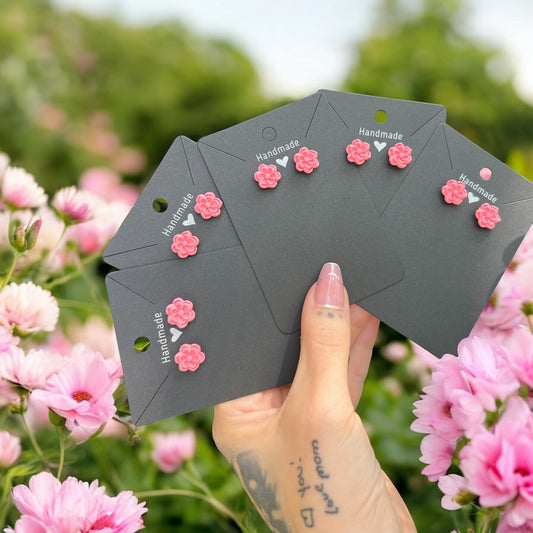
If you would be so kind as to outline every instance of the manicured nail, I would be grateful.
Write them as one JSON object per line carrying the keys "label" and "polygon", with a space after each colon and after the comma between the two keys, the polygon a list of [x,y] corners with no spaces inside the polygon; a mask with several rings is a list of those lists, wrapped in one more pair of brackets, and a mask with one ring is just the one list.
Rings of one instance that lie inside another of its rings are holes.
{"label": "manicured nail", "polygon": [[323,307],[339,309],[344,309],[344,303],[345,299],[344,292],[344,287],[340,267],[335,263],[326,263],[322,268],[315,288],[314,297],[316,305]]}

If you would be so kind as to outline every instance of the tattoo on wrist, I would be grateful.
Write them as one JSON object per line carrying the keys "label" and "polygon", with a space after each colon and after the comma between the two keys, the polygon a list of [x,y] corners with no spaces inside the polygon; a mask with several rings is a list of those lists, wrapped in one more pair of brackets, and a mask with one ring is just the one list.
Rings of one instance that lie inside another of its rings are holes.
{"label": "tattoo on wrist", "polygon": [[266,471],[262,469],[256,456],[253,451],[246,451],[238,454],[231,462],[235,471],[240,478],[247,492],[260,513],[263,519],[274,533],[291,533],[281,511],[280,505],[277,499],[277,491],[275,483],[268,483]]}

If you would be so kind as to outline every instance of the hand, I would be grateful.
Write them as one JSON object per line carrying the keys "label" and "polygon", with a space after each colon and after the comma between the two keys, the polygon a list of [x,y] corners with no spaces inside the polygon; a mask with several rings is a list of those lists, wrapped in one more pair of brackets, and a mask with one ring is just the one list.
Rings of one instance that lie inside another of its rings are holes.
{"label": "hand", "polygon": [[231,463],[252,500],[271,530],[278,533],[321,532],[411,532],[416,530],[405,504],[377,461],[361,421],[355,410],[360,398],[379,324],[377,319],[356,305],[349,305],[340,270],[335,263],[327,263],[306,297],[302,313],[300,358],[293,383],[217,405],[212,434],[219,449]]}

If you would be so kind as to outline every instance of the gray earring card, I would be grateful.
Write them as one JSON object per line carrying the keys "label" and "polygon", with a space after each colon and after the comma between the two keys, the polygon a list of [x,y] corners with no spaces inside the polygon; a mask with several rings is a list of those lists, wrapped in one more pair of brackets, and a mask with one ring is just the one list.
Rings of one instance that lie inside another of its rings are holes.
{"label": "gray earring card", "polygon": [[[199,140],[198,145],[265,295],[279,328],[288,334],[299,329],[301,305],[308,289],[316,279],[319,269],[325,262],[332,261],[341,264],[345,284],[351,297],[356,301],[401,280],[405,273],[393,244],[387,237],[369,194],[361,180],[339,171],[344,166],[343,147],[338,151],[338,117],[332,110],[324,94],[318,93]],[[319,166],[308,174],[297,170],[293,157],[304,147],[318,152]],[[261,165],[274,165],[281,176],[275,188],[261,189],[253,176]]]}
{"label": "gray earring card", "polygon": [[[455,353],[460,339],[467,337],[533,221],[533,184],[447,125],[441,124],[416,163],[410,170],[382,215],[382,220],[392,240],[397,243],[406,272],[401,282],[362,300],[358,303],[392,327],[437,356],[447,353]],[[468,195],[459,206],[445,203],[441,188],[451,179],[464,183]],[[478,224],[474,213],[484,203],[498,207],[501,220],[493,229],[482,228]],[[492,174],[489,180],[483,179],[480,174]]]}
{"label": "gray earring card", "polygon": [[[277,328],[259,285],[242,248],[238,246],[186,258],[182,261],[171,261],[113,272],[106,277],[106,284],[115,326],[133,423],[142,425],[287,383],[293,379],[299,352],[299,333],[287,336]],[[180,371],[173,358],[183,344],[199,344],[206,359],[196,371]],[[168,322],[166,308],[176,297],[191,301],[196,316],[192,322],[181,328]],[[149,347],[144,351],[136,351],[135,341],[143,337],[149,341]]]}
{"label": "gray earring card", "polygon": [[220,216],[206,220],[194,210],[197,196],[211,191],[218,196],[218,192],[195,143],[186,137],[180,136],[175,140],[118,231],[104,252],[103,257],[104,261],[117,268],[127,268],[157,263],[178,258],[171,250],[173,236],[187,230],[200,239],[198,254],[239,245],[239,241],[226,211],[222,205]]}

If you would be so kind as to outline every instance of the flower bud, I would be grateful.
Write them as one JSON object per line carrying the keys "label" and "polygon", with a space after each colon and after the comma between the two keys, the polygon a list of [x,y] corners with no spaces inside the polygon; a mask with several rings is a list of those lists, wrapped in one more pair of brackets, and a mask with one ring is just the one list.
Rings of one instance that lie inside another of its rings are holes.
{"label": "flower bud", "polygon": [[11,237],[10,241],[13,247],[19,252],[25,252],[25,247],[26,235],[25,228],[21,225],[17,225]]}
{"label": "flower bud", "polygon": [[38,235],[42,225],[42,219],[40,218],[33,222],[26,231],[25,237],[26,241],[25,246],[25,250],[30,250],[36,245]]}

